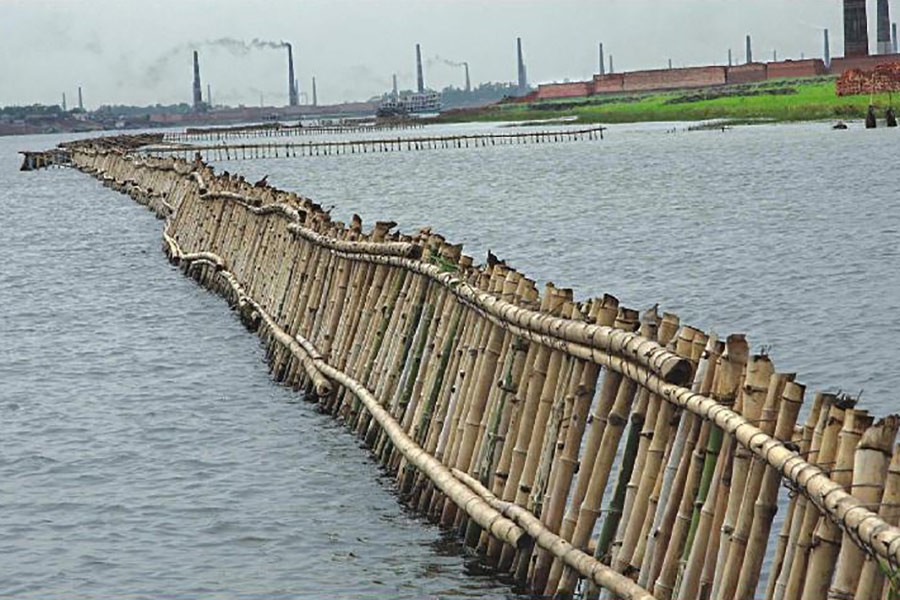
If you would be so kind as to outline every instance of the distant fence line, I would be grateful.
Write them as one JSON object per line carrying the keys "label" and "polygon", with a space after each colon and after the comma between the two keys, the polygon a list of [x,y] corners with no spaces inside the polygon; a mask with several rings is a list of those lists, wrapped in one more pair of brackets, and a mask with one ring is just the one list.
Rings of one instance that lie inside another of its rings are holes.
{"label": "distant fence line", "polygon": [[405,130],[420,129],[425,126],[420,122],[408,120],[404,121],[396,121],[350,124],[324,125],[298,125],[270,124],[244,125],[228,127],[189,128],[182,132],[174,132],[165,134],[165,139],[169,141],[213,141],[236,137],[246,138],[261,137],[292,137],[310,135],[367,133],[395,130]]}
{"label": "distant fence line", "polygon": [[[533,281],[493,257],[482,267],[438,234],[425,230],[411,236],[392,233],[394,222],[379,222],[366,234],[358,216],[345,226],[307,198],[266,186],[258,188],[199,163],[136,155],[125,138],[120,148],[80,143],[67,146],[75,165],[167,218],[163,244],[167,255],[200,283],[224,295],[265,344],[275,379],[300,390],[362,437],[394,476],[407,503],[463,535],[468,546],[479,549],[489,563],[513,573],[535,592],[570,598],[583,580],[585,596],[667,600],[755,599],[769,540],[777,540],[764,598],[786,600],[887,598],[893,593],[900,556],[900,455],[895,446],[900,417],[875,419],[848,397],[816,392],[804,423],[798,421],[806,390],[791,374],[778,372],[766,354],[751,354],[743,334],[720,340],[653,308],[640,315],[608,295],[576,303],[571,290],[547,284],[541,294]],[[792,490],[781,532],[772,531],[781,485]]]}
{"label": "distant fence line", "polygon": [[571,128],[545,131],[405,137],[311,142],[248,144],[229,144],[149,145],[140,149],[141,153],[151,155],[175,155],[187,161],[199,154],[205,161],[212,161],[299,157],[410,151],[456,148],[475,148],[499,145],[522,144],[542,144],[603,139],[605,128],[600,126],[579,129]]}

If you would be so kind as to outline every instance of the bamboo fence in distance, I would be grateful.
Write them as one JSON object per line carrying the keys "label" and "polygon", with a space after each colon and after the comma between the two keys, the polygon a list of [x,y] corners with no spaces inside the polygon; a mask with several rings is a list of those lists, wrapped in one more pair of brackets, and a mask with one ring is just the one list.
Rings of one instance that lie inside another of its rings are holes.
{"label": "bamboo fence in distance", "polygon": [[[427,229],[410,236],[392,232],[394,223],[381,221],[367,234],[358,218],[339,224],[309,199],[269,187],[252,187],[236,176],[217,175],[203,163],[137,155],[110,142],[73,144],[66,148],[76,166],[147,205],[167,221],[163,246],[169,257],[200,283],[225,296],[265,344],[273,376],[346,423],[397,478],[399,492],[410,505],[458,532],[489,563],[516,576],[538,593],[562,598],[576,595],[652,599],[745,599],[882,598],[892,593],[900,551],[900,457],[895,446],[898,416],[875,420],[846,397],[816,393],[804,423],[797,423],[806,391],[793,374],[777,372],[771,357],[751,354],[743,334],[718,339],[652,308],[640,316],[609,295],[577,302],[568,290],[548,283],[540,294],[534,281],[499,261],[476,267],[460,248]],[[760,585],[769,545],[776,548],[766,584]],[[777,510],[786,510],[784,526],[772,531]]]}

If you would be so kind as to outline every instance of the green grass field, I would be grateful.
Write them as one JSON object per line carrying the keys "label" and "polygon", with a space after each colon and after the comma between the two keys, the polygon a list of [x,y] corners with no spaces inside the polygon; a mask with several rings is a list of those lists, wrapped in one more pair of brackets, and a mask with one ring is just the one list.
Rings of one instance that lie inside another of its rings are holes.
{"label": "green grass field", "polygon": [[[831,79],[771,81],[732,88],[713,88],[708,90],[713,95],[719,93],[732,94],[709,99],[695,99],[705,90],[692,90],[636,96],[599,96],[551,101],[529,104],[504,104],[491,106],[480,110],[442,115],[439,120],[445,122],[474,121],[505,121],[536,120],[573,116],[585,123],[620,123],[650,121],[697,121],[720,119],[738,123],[761,121],[787,122],[792,121],[854,119],[864,118],[870,99],[868,95],[838,97],[835,93],[835,81]],[[880,117],[892,101],[886,93],[874,96],[874,102]]]}

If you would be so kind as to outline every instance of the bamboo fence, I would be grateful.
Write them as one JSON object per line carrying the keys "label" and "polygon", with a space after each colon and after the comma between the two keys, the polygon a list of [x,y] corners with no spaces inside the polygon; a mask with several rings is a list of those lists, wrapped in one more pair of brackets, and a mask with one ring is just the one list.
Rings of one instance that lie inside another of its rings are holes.
{"label": "bamboo fence", "polygon": [[[165,217],[164,251],[189,276],[228,299],[246,325],[263,340],[274,379],[292,387],[358,434],[395,478],[403,499],[424,514],[454,529],[495,568],[512,573],[539,595],[640,599],[894,599],[900,548],[900,453],[895,445],[900,416],[876,420],[846,397],[818,392],[800,423],[805,390],[793,374],[778,372],[770,356],[752,353],[743,334],[719,339],[653,308],[640,315],[609,295],[576,302],[570,290],[548,283],[541,292],[527,276],[492,258],[482,267],[441,236],[426,229],[410,236],[394,232],[393,222],[379,222],[367,233],[357,216],[348,224],[337,222],[308,198],[269,187],[255,187],[200,162],[135,155],[124,144],[83,142],[66,147],[75,165]],[[786,511],[782,528],[772,531],[777,510]]]}
{"label": "bamboo fence", "polygon": [[236,137],[245,138],[253,138],[290,137],[310,135],[370,133],[382,131],[420,129],[424,127],[424,123],[408,120],[406,121],[349,123],[333,125],[286,125],[279,123],[275,123],[251,125],[242,125],[227,127],[186,128],[184,132],[171,132],[165,134],[165,140],[182,142],[195,141],[213,141]]}
{"label": "bamboo fence", "polygon": [[425,136],[308,142],[217,144],[163,144],[149,145],[140,149],[141,153],[153,156],[174,156],[188,161],[199,156],[204,160],[211,161],[301,157],[410,151],[459,148],[474,148],[500,145],[523,144],[541,144],[603,139],[605,127],[596,126],[582,129],[563,129],[546,131],[435,136]]}

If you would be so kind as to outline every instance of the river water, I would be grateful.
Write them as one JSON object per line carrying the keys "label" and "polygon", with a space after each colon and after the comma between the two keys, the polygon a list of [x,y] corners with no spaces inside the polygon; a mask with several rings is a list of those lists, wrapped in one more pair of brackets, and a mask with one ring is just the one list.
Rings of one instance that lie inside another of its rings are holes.
{"label": "river water", "polygon": [[[61,137],[0,138],[0,302],[5,310],[0,331],[0,598],[517,598],[508,582],[482,573],[447,536],[399,506],[389,479],[382,476],[353,436],[269,379],[258,340],[246,332],[221,299],[208,293],[168,264],[160,251],[161,224],[145,209],[74,170],[19,173],[15,150],[46,148]],[[755,350],[766,345],[779,369],[796,371],[810,389],[863,390],[863,406],[880,415],[900,408],[895,344],[900,332],[900,278],[897,267],[900,220],[896,171],[897,131],[830,131],[827,124],[747,127],[721,132],[686,132],[676,124],[614,126],[605,141],[235,162],[217,165],[310,196],[344,220],[357,211],[368,223],[391,218],[407,231],[429,224],[481,260],[488,248],[537,279],[574,287],[579,298],[608,291],[638,309],[658,302],[688,323],[723,334],[746,330]],[[442,126],[441,132],[474,131],[486,126]]]}

